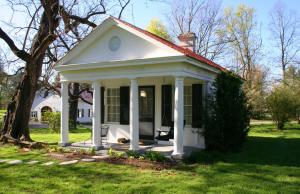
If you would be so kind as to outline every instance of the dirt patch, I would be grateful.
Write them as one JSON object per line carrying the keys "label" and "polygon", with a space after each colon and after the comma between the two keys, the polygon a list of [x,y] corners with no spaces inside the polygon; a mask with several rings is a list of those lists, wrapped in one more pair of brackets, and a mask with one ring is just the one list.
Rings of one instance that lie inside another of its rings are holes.
{"label": "dirt patch", "polygon": [[114,157],[110,157],[102,160],[103,161],[108,163],[117,164],[122,164],[134,166],[143,169],[151,169],[161,171],[159,170],[169,169],[176,164],[172,162],[156,162],[147,160],[131,159]]}

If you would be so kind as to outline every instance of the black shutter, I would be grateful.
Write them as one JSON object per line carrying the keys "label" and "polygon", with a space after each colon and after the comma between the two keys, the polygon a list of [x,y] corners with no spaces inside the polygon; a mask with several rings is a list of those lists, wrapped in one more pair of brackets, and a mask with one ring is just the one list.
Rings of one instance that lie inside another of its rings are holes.
{"label": "black shutter", "polygon": [[101,123],[104,123],[104,116],[105,112],[104,109],[105,111],[104,98],[104,94],[105,88],[103,87],[101,87]]}
{"label": "black shutter", "polygon": [[192,127],[194,128],[198,128],[202,127],[203,119],[203,108],[202,91],[202,84],[193,84],[192,87]]}
{"label": "black shutter", "polygon": [[84,116],[84,109],[82,109],[82,119]]}
{"label": "black shutter", "polygon": [[125,87],[120,87],[120,124],[127,125],[129,124],[129,108],[130,98],[129,87],[127,86],[123,86]]}
{"label": "black shutter", "polygon": [[172,116],[172,85],[162,85],[162,105],[161,110],[162,108],[161,115],[161,120],[162,126],[171,126]]}

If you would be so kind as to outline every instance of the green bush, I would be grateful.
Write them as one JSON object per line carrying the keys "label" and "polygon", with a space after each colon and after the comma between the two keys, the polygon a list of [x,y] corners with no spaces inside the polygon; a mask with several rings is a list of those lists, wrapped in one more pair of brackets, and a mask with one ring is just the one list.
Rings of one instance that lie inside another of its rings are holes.
{"label": "green bush", "polygon": [[130,158],[138,158],[142,155],[138,152],[133,150],[129,150],[127,151],[126,152],[126,153],[129,159]]}
{"label": "green bush", "polygon": [[60,112],[46,112],[45,111],[44,116],[45,121],[47,121],[49,125],[49,129],[54,132],[58,133],[60,129],[60,120],[61,116]]}
{"label": "green bush", "polygon": [[118,151],[116,151],[111,148],[108,150],[108,155],[112,157],[122,158],[126,157],[125,156],[124,152]]}
{"label": "green bush", "polygon": [[213,85],[212,92],[210,96],[208,97],[206,105],[205,124],[205,128],[204,133],[206,148],[208,150],[231,151],[239,149],[245,140],[249,130],[250,116],[250,108],[246,97],[244,92],[242,88],[243,82],[239,77],[230,72],[222,72],[217,76]]}
{"label": "green bush", "polygon": [[167,160],[167,159],[162,153],[153,151],[146,151],[144,155],[145,159],[152,161],[161,162],[163,162]]}
{"label": "green bush", "polygon": [[292,89],[287,86],[283,85],[275,87],[274,87],[272,91],[267,98],[267,103],[268,109],[271,115],[277,126],[277,128],[281,130],[284,129],[284,126],[287,121],[292,118],[296,118],[297,112],[299,105],[298,101],[299,101],[297,96]]}

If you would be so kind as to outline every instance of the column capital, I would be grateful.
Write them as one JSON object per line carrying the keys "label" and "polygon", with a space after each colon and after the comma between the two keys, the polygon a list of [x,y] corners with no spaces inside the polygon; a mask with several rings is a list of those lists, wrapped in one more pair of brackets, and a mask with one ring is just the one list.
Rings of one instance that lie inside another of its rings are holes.
{"label": "column capital", "polygon": [[100,84],[101,82],[101,80],[93,80],[92,83],[96,83]]}
{"label": "column capital", "polygon": [[138,77],[130,77],[129,80],[131,81],[132,80],[137,81]]}
{"label": "column capital", "polygon": [[65,80],[61,80],[60,83],[63,84],[68,84],[72,82]]}
{"label": "column capital", "polygon": [[99,80],[94,80],[92,83],[92,87],[94,90],[96,86],[97,87],[101,85],[101,81]]}
{"label": "column capital", "polygon": [[182,81],[183,81],[185,77],[183,76],[175,76],[175,80]]}

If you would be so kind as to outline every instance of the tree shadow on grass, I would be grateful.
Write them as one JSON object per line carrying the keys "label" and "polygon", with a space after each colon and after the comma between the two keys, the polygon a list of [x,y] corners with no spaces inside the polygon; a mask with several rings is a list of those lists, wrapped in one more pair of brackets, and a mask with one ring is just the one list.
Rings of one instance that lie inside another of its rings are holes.
{"label": "tree shadow on grass", "polygon": [[[88,189],[97,183],[101,183],[116,184],[129,181],[130,175],[126,172],[120,173],[123,167],[121,166],[114,166],[114,169],[109,168],[109,166],[98,164],[91,167],[91,164],[84,165],[60,166],[56,164],[51,166],[41,166],[40,164],[32,166],[24,164],[23,164],[13,166],[11,165],[5,165],[1,166],[1,170],[4,175],[0,175],[1,180],[1,184],[6,185],[13,185],[17,188],[21,190],[25,189],[26,191],[29,184],[33,192],[38,190],[36,189],[47,188],[47,192],[69,193],[71,191],[75,192],[76,190],[84,193],[85,189]],[[16,182],[15,180],[19,180]],[[38,184],[42,184],[42,186]],[[11,173],[16,172],[18,173]]]}
{"label": "tree shadow on grass", "polygon": [[195,163],[210,164],[217,162],[237,163],[248,164],[269,165],[288,166],[300,167],[300,138],[288,138],[280,137],[276,138],[264,137],[248,137],[248,140],[239,152],[231,153],[209,152],[205,151],[194,153],[188,158],[187,157],[187,162]]}

